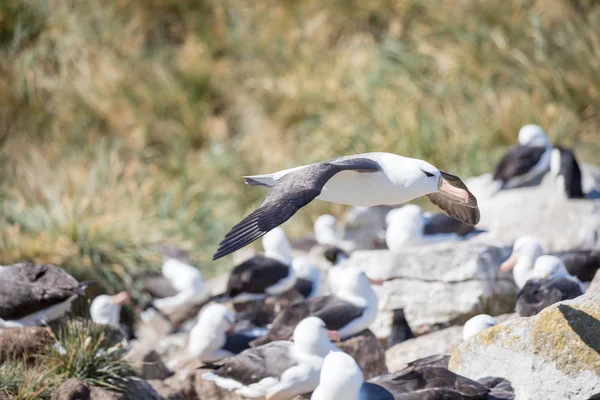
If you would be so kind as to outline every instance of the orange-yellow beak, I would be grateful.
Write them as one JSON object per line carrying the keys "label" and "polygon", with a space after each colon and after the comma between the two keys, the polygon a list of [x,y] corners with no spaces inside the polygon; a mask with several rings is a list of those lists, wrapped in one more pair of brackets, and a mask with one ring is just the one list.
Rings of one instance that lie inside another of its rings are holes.
{"label": "orange-yellow beak", "polygon": [[511,270],[516,264],[518,260],[517,256],[513,253],[509,258],[509,259],[504,262],[500,265],[500,271],[503,272],[507,272]]}
{"label": "orange-yellow beak", "polygon": [[130,299],[129,293],[127,291],[123,291],[113,296],[111,296],[111,302],[114,304],[121,305],[123,304]]}
{"label": "orange-yellow beak", "polygon": [[459,199],[466,202],[469,200],[469,195],[467,191],[463,189],[454,186],[450,184],[447,180],[440,176],[440,178],[438,186],[438,190],[451,196]]}
{"label": "orange-yellow beak", "polygon": [[327,330],[327,335],[330,340],[335,342],[341,340],[341,337],[338,331],[334,330]]}

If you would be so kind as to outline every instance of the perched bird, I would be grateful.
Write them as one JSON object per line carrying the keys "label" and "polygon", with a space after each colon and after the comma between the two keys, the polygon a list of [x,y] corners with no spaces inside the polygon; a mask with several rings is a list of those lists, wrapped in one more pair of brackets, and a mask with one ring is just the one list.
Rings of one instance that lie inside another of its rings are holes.
{"label": "perched bird", "polygon": [[544,255],[539,257],[535,262],[531,278],[535,279],[539,278],[543,279],[547,278],[551,279],[556,278],[563,278],[568,279],[578,284],[582,292],[585,292],[586,287],[584,285],[577,277],[570,275],[561,259],[552,255]]}
{"label": "perched bird", "polygon": [[485,377],[478,382],[453,373],[443,366],[439,366],[435,358],[430,357],[410,363],[408,367],[394,373],[378,376],[365,382],[363,374],[359,366],[353,358],[344,352],[332,352],[326,356],[321,371],[319,385],[311,396],[311,400],[331,400],[335,399],[352,400],[389,400],[416,399],[425,400],[448,399],[499,399],[511,400],[515,398],[513,389],[509,382],[501,378]]}
{"label": "perched bird", "polygon": [[104,294],[96,297],[92,302],[90,306],[90,315],[93,322],[99,324],[109,325],[120,329],[120,314],[122,305],[130,298],[128,291],[123,291],[113,296]]}
{"label": "perched bird", "polygon": [[162,313],[169,314],[173,312],[182,306],[205,301],[209,298],[209,293],[206,287],[202,274],[199,269],[195,267],[189,258],[186,252],[180,249],[165,246],[161,249],[163,256],[162,274],[169,282],[177,294],[171,296],[153,300],[152,305]]}
{"label": "perched bird", "polygon": [[582,188],[582,174],[577,160],[573,152],[565,148],[559,146],[555,146],[551,153],[550,168],[551,172],[554,177],[555,182],[557,186],[566,197],[571,199],[586,198]]}
{"label": "perched bird", "polygon": [[519,187],[530,183],[542,176],[550,169],[550,161],[552,146],[550,140],[543,129],[539,125],[528,124],[521,128],[518,135],[518,144],[512,147],[502,158],[497,165],[492,180],[497,181],[501,184],[500,189],[509,189]]}
{"label": "perched bird", "polygon": [[268,295],[275,296],[281,295],[293,288],[296,282],[296,277],[292,262],[292,250],[286,235],[282,228],[278,227],[264,236],[262,243],[265,251],[264,255],[258,255],[251,258],[238,265],[230,272],[226,290],[220,297],[230,299],[237,303],[261,299]]}
{"label": "perched bird", "polygon": [[330,352],[338,352],[331,339],[337,340],[339,335],[334,331],[327,331],[323,321],[315,317],[310,317],[301,321],[294,331],[293,341],[277,341],[258,347],[246,350],[235,356],[227,358],[208,366],[215,371],[202,374],[202,378],[213,382],[222,388],[235,391],[239,395],[252,398],[263,398],[271,400],[286,400],[298,395],[312,392],[319,383],[319,375],[325,356]]}
{"label": "perched bird", "polygon": [[[535,262],[538,258],[544,254],[542,246],[539,240],[531,236],[523,236],[515,241],[512,253],[508,260],[502,263],[499,270],[506,272],[514,268],[513,275],[516,283],[519,288],[523,287],[533,271]],[[568,272],[583,282],[586,283],[591,281],[600,267],[600,249],[573,249],[571,250],[550,253],[550,255],[560,258],[563,262]]]}
{"label": "perched bird", "polygon": [[484,330],[494,326],[498,324],[497,320],[493,317],[489,315],[485,314],[480,314],[473,317],[466,322],[463,328],[463,340],[466,340]]}
{"label": "perched bird", "polygon": [[280,171],[272,174],[249,176],[245,177],[247,184],[271,188],[262,205],[233,227],[220,244],[212,259],[217,259],[227,255],[253,242],[289,219],[300,209],[315,199],[354,206],[392,205],[400,204],[425,195],[442,210],[460,220],[471,225],[478,224],[480,217],[477,200],[458,177],[441,171],[424,161],[400,156],[388,153],[367,153],[357,155],[337,158],[313,164]]}
{"label": "perched bird", "polygon": [[[205,307],[199,314],[198,320],[190,332],[188,348],[188,354],[192,357],[204,362],[214,362],[235,355],[248,348],[250,341],[257,338],[257,334],[252,330],[241,332],[233,332],[236,320],[231,310],[224,305],[216,303],[212,303]],[[260,333],[264,334],[264,330],[260,330]]]}
{"label": "perched bird", "polygon": [[337,229],[337,219],[333,215],[325,214],[318,217],[315,221],[313,228],[316,240],[318,244],[325,246],[338,246],[341,240],[341,238]]}
{"label": "perched bird", "polygon": [[0,329],[11,327],[34,326],[48,323],[60,317],[71,309],[71,303],[79,296],[85,296],[85,289],[90,282],[79,282],[61,268],[51,265],[40,265],[27,262],[0,267]]}
{"label": "perched bird", "polygon": [[337,293],[337,285],[339,287],[340,277],[347,265],[347,261],[349,257],[348,253],[338,247],[331,246],[326,249],[324,253],[325,258],[331,263],[331,265],[328,270],[327,273],[329,288],[332,293]]}
{"label": "perched bird", "polygon": [[295,257],[292,263],[292,267],[296,278],[296,282],[294,286],[304,298],[311,298],[320,294],[321,286],[321,274],[319,269],[315,267],[309,258],[305,257]]}
{"label": "perched bird", "polygon": [[370,281],[363,271],[355,267],[347,267],[339,277],[340,281],[335,294],[316,297],[299,302],[293,304],[278,314],[272,324],[267,335],[252,342],[251,346],[261,345],[276,340],[285,340],[290,338],[295,328],[300,321],[310,316],[316,316],[325,322],[327,328],[338,331],[342,340],[358,334],[372,324],[376,318],[378,310],[378,297],[370,285]]}
{"label": "perched bird", "polygon": [[522,317],[529,317],[537,314],[545,308],[553,304],[561,301],[575,298],[583,294],[581,287],[577,282],[571,279],[563,277],[551,278],[531,279],[522,287],[517,295],[516,306],[517,313]]}

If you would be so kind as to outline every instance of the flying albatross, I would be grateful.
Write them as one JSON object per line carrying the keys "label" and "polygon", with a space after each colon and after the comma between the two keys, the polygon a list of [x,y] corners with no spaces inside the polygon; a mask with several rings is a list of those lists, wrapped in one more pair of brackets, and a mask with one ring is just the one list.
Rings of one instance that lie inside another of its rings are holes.
{"label": "flying albatross", "polygon": [[50,322],[60,317],[71,309],[71,303],[79,296],[85,296],[85,288],[91,282],[84,282],[80,283],[74,278],[59,267],[51,265],[40,265],[27,262],[0,267],[0,329],[10,327],[34,326]]}
{"label": "flying albatross", "polygon": [[245,176],[246,183],[255,186],[263,186],[270,189],[262,205],[233,227],[221,242],[212,260],[218,259],[246,246],[289,219],[300,209],[315,199],[353,206],[397,205],[426,195],[430,201],[447,213],[467,224],[474,225],[479,222],[480,214],[476,199],[459,177],[441,171],[423,160],[408,158],[389,153],[374,152],[337,158],[264,175]]}

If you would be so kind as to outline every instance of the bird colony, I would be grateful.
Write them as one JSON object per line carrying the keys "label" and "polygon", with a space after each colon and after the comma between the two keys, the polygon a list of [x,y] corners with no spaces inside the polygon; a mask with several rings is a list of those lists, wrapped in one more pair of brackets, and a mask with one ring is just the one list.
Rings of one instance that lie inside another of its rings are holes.
{"label": "bird colony", "polygon": [[[79,282],[57,266],[22,263],[0,267],[0,336],[17,329],[35,329],[72,318],[76,302],[87,298],[88,315],[95,324],[109,325],[122,335],[122,345],[140,380],[147,380],[146,392],[138,398],[199,399],[337,400],[388,399],[587,399],[600,397],[600,284],[593,281],[600,264],[599,170],[579,163],[571,150],[553,145],[541,127],[527,124],[518,132],[518,142],[498,162],[494,173],[464,180],[425,161],[389,153],[368,153],[342,157],[271,173],[245,177],[246,190],[267,190],[264,202],[230,229],[215,251],[214,260],[234,254],[230,273],[207,281],[184,251],[170,247],[160,248],[163,256],[162,274],[134,277],[144,298],[126,293],[89,295],[94,282]],[[314,220],[314,233],[302,238],[287,238],[284,225],[299,209],[316,200],[349,205],[347,216],[340,220],[325,214]],[[137,312],[133,322],[120,319],[124,303]],[[410,201],[424,197],[432,204],[430,213]],[[256,253],[247,246],[260,239],[264,251]],[[56,392],[56,398],[82,398]],[[554,229],[545,229],[546,220],[555,223]]]}

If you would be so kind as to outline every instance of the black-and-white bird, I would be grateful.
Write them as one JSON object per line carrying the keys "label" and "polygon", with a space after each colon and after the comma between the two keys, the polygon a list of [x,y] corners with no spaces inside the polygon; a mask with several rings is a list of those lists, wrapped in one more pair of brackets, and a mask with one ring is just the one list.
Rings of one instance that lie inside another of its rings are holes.
{"label": "black-and-white bird", "polygon": [[518,144],[509,149],[502,158],[497,165],[493,176],[493,180],[500,182],[500,189],[510,189],[526,185],[534,181],[549,171],[552,145],[544,130],[539,125],[528,124],[521,128],[518,135]]}
{"label": "black-and-white bird", "polygon": [[12,327],[34,326],[48,323],[57,319],[71,309],[71,303],[79,296],[85,296],[85,288],[90,282],[79,282],[61,268],[53,265],[41,265],[27,262],[0,267],[0,329]]}
{"label": "black-and-white bird", "polygon": [[515,398],[514,391],[509,382],[501,378],[488,377],[475,381],[453,373],[444,366],[440,366],[436,357],[430,357],[410,363],[408,367],[394,373],[378,376],[365,382],[363,374],[359,366],[353,358],[346,353],[338,352],[333,352],[326,355],[321,372],[319,385],[312,395],[310,400],[330,400],[334,399],[355,400],[391,400],[414,399],[425,400],[454,399],[458,400],[467,399],[511,400]]}
{"label": "black-and-white bird", "polygon": [[564,277],[552,277],[550,278],[532,279],[528,280],[518,293],[516,303],[516,311],[522,317],[529,317],[537,314],[545,308],[555,303],[565,300],[573,299],[583,294],[581,287],[575,280]]}
{"label": "black-and-white bird", "polygon": [[357,155],[337,158],[313,164],[280,171],[272,174],[249,176],[245,177],[247,184],[270,188],[266,198],[262,205],[233,227],[220,244],[212,259],[217,259],[227,255],[253,242],[289,219],[300,209],[315,199],[354,206],[392,205],[404,203],[418,197],[425,196],[445,212],[466,223],[473,225],[479,223],[480,215],[476,199],[463,182],[458,177],[439,170],[423,160],[408,158],[389,153],[366,153]]}
{"label": "black-and-white bird", "polygon": [[550,169],[556,184],[560,191],[565,194],[566,197],[572,199],[585,198],[582,186],[582,174],[577,160],[574,153],[568,149],[558,146],[554,146],[551,155]]}

